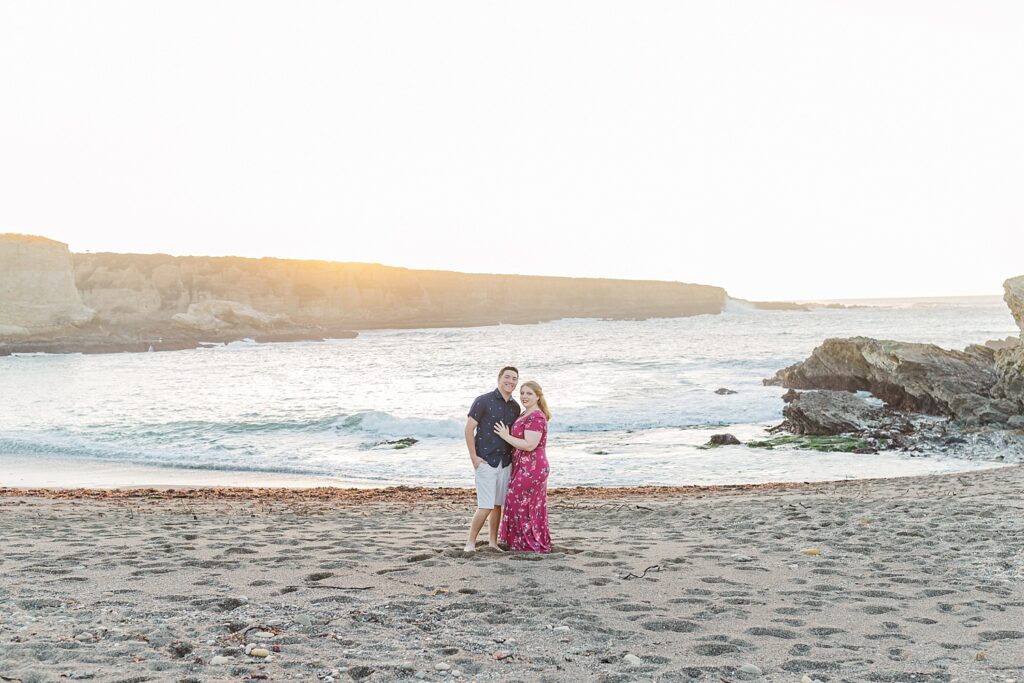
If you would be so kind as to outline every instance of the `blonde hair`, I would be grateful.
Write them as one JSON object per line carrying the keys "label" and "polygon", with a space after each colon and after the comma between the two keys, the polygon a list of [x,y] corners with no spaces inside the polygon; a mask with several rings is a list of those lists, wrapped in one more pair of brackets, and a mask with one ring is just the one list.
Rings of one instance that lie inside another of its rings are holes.
{"label": "blonde hair", "polygon": [[521,382],[520,388],[527,386],[537,395],[537,406],[541,409],[547,420],[551,420],[552,416],[540,385],[536,381],[529,381]]}

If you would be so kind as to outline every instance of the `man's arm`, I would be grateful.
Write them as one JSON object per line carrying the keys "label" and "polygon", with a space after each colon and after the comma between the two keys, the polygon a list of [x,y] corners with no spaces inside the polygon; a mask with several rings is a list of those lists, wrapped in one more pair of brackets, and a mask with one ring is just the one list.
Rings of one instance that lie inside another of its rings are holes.
{"label": "man's arm", "polygon": [[468,417],[464,433],[468,451],[469,451],[470,459],[474,469],[485,461],[476,454],[475,439],[475,431],[479,423],[473,417]]}

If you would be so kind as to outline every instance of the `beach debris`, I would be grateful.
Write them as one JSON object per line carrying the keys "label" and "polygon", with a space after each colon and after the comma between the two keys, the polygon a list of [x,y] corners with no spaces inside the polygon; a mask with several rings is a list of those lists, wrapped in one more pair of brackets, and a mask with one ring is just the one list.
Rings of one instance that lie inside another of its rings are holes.
{"label": "beach debris", "polygon": [[653,565],[644,569],[640,575],[635,574],[631,572],[621,578],[624,580],[639,579],[646,577],[649,571],[661,572],[662,567],[659,565]]}
{"label": "beach debris", "polygon": [[720,395],[733,395],[739,393],[734,390],[729,389],[723,387],[723,388],[716,389],[714,393]]}
{"label": "beach debris", "polygon": [[209,660],[209,664],[215,666],[219,666],[229,664],[232,660],[231,658],[223,655],[216,655]]}
{"label": "beach debris", "polygon": [[275,633],[270,631],[259,630],[255,630],[254,632],[246,633],[246,637],[253,640],[269,640],[275,638]]}
{"label": "beach debris", "polygon": [[[313,588],[324,588],[349,591],[358,591],[369,590],[373,588],[372,586],[360,586],[352,587],[318,583],[311,583],[304,587]],[[281,592],[293,592],[303,587],[304,586],[286,586]]]}
{"label": "beach debris", "polygon": [[499,651],[494,654],[495,660],[501,661],[514,658],[513,652],[505,651]]}
{"label": "beach debris", "polygon": [[716,434],[712,435],[706,445],[712,447],[726,445],[741,445],[742,443],[738,438],[731,434],[726,433],[724,434]]}
{"label": "beach debris", "polygon": [[556,632],[568,632],[570,629],[570,627],[566,625],[558,625],[560,626],[555,626],[551,629]]}
{"label": "beach debris", "polygon": [[821,555],[820,549],[812,547],[813,548],[807,548],[800,550],[800,553],[810,556],[817,556]]}
{"label": "beach debris", "polygon": [[641,658],[631,653],[628,653],[622,657],[622,661],[628,666],[633,667],[640,666],[644,663]]}

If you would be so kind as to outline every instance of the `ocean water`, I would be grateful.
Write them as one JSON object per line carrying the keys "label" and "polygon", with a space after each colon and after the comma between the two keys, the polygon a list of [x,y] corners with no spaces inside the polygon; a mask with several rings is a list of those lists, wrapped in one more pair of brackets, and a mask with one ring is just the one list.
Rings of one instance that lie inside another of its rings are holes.
{"label": "ocean water", "polygon": [[[473,485],[462,433],[466,412],[475,396],[493,389],[498,368],[510,363],[543,386],[554,416],[548,447],[553,485],[698,484],[841,479],[967,470],[982,464],[943,457],[910,457],[898,454],[856,455],[730,447],[700,450],[712,433],[731,432],[742,440],[763,436],[765,428],[781,421],[781,389],[760,384],[778,369],[802,359],[826,337],[858,335],[932,343],[952,349],[1018,332],[1005,304],[995,300],[905,304],[802,312],[769,312],[734,303],[721,315],[641,321],[566,320],[534,325],[507,325],[479,328],[370,331],[350,340],[262,345],[244,342],[214,348],[159,353],[92,355],[17,355],[0,359],[0,485],[3,481],[3,456],[59,465],[62,460],[197,470],[315,476],[352,486],[401,485]],[[399,451],[384,442],[409,437],[419,442]],[[715,395],[719,386],[737,391],[735,395]]]}

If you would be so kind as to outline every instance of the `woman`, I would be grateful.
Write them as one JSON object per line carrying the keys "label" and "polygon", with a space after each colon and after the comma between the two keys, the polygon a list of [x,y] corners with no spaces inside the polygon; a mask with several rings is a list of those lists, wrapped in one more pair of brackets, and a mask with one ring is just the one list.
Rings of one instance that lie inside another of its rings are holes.
{"label": "woman", "polygon": [[547,484],[549,466],[545,451],[548,421],[551,417],[541,387],[536,382],[528,381],[521,385],[520,395],[523,412],[510,428],[500,422],[493,428],[497,435],[516,449],[513,453],[512,471],[499,531],[500,539],[515,551],[550,552],[551,548],[547,509]]}

